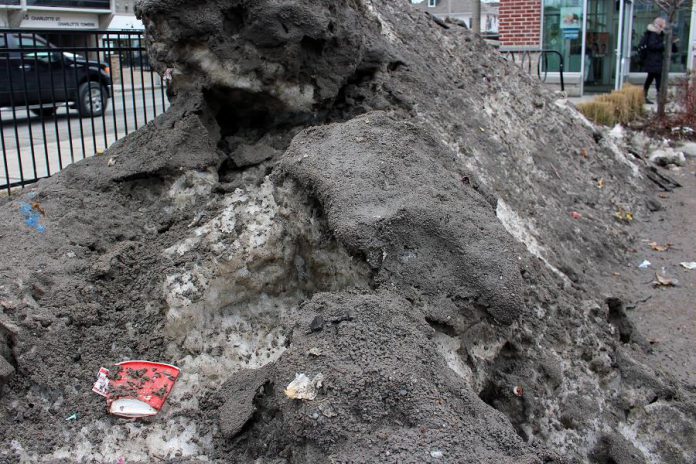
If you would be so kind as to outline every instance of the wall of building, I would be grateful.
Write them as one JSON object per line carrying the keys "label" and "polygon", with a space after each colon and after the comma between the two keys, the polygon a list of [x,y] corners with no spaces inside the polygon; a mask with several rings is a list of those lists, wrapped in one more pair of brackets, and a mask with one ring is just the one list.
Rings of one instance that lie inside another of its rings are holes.
{"label": "wall of building", "polygon": [[135,0],[114,0],[114,12],[117,14],[134,14],[134,10]]}
{"label": "wall of building", "polygon": [[[442,17],[448,16],[460,19],[470,25],[473,9],[472,0],[437,0],[434,4],[429,0],[411,0],[411,4],[415,7],[421,10],[426,11],[434,15]],[[481,8],[481,28],[483,32],[497,33],[499,26],[499,3],[496,1],[482,1]]]}
{"label": "wall of building", "polygon": [[506,47],[518,47],[541,48],[541,24],[542,0],[501,0],[499,17],[500,25],[500,38],[501,46]]}

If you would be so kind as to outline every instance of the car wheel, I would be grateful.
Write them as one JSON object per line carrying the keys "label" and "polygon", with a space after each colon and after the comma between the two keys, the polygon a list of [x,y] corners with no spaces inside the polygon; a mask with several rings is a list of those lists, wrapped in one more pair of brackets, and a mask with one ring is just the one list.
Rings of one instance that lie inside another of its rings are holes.
{"label": "car wheel", "polygon": [[82,84],[79,88],[79,99],[78,106],[81,116],[86,117],[95,117],[100,116],[105,112],[108,102],[108,95],[102,84],[92,81]]}
{"label": "car wheel", "polygon": [[30,111],[37,116],[50,117],[54,115],[56,111],[56,107],[46,107],[42,108],[32,109]]}

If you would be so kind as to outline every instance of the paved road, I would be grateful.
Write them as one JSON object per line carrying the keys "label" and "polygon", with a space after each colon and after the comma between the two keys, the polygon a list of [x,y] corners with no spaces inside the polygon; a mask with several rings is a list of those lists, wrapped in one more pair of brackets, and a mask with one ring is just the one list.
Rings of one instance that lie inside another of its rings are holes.
{"label": "paved road", "polygon": [[[2,137],[0,137],[0,148],[4,148],[4,156],[0,166],[0,187],[21,181],[45,177],[49,174],[54,174],[67,165],[93,155],[99,150],[103,150],[118,139],[135,130],[163,112],[170,105],[160,88],[122,92],[116,91],[103,118],[79,118],[76,110],[68,110],[64,106],[59,109],[55,117],[42,118],[26,111],[26,109],[17,109],[3,108],[0,113],[2,124]],[[17,123],[15,130],[14,119]]]}

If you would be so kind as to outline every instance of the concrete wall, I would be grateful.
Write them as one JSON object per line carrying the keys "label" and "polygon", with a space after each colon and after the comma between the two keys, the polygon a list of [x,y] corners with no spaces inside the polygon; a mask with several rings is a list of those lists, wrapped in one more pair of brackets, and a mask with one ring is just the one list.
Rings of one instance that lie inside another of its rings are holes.
{"label": "concrete wall", "polygon": [[114,12],[120,14],[133,14],[134,10],[135,0],[114,0]]}

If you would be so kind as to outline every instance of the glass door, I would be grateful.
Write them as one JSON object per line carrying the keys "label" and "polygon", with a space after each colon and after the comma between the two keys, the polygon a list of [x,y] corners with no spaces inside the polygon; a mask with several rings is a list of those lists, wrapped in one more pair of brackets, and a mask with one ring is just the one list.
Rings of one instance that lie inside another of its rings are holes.
{"label": "glass door", "polygon": [[603,93],[612,90],[615,85],[616,53],[618,33],[619,8],[620,2],[601,0],[588,0],[587,4],[585,58],[585,75],[584,90],[589,93]]}

